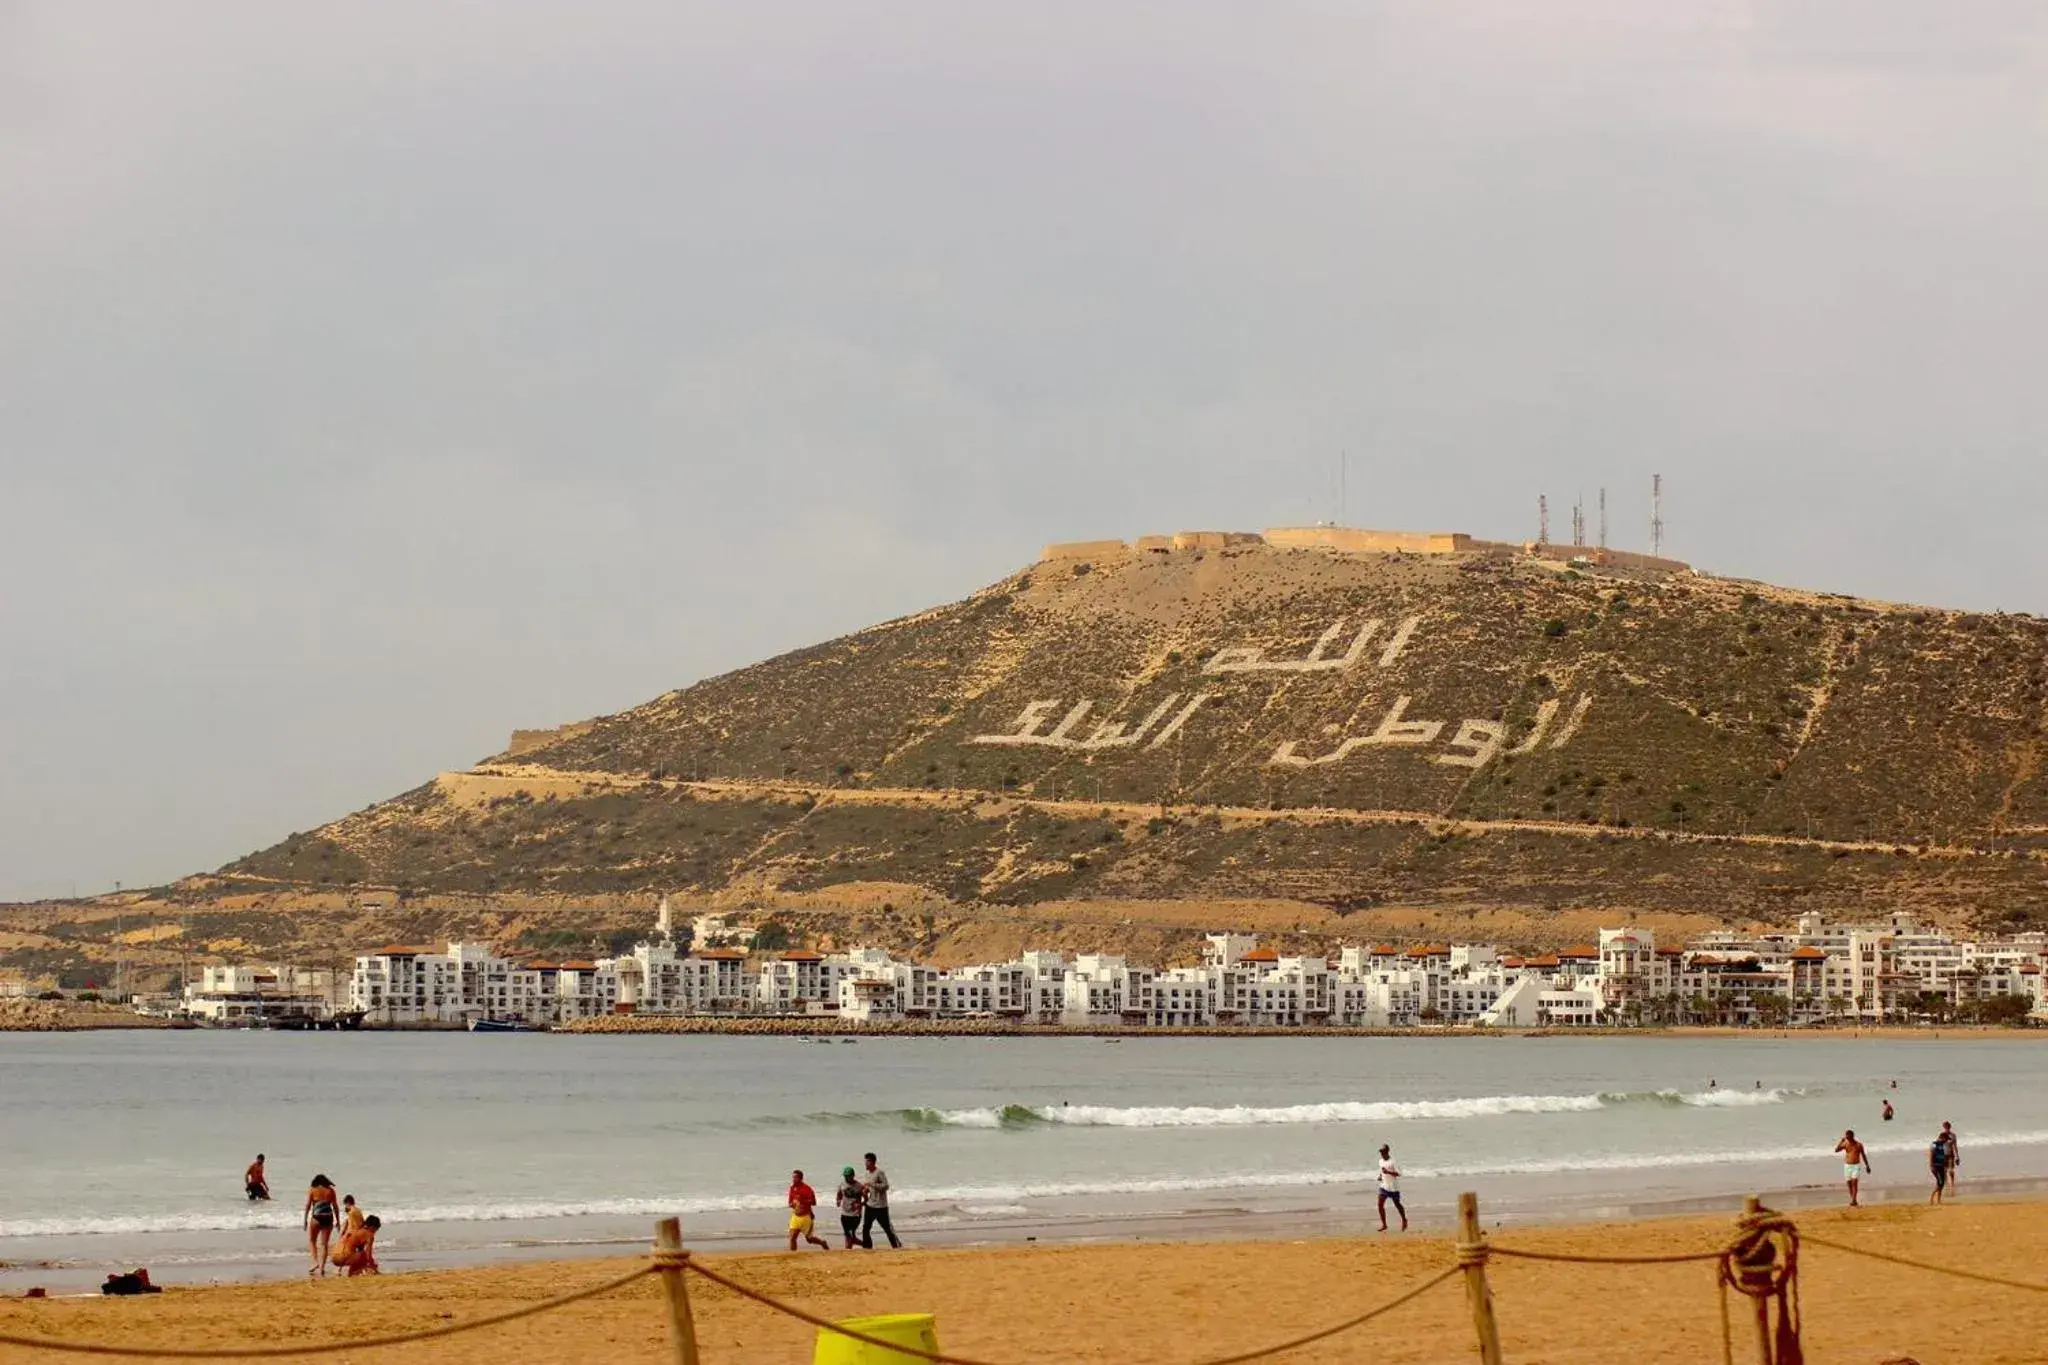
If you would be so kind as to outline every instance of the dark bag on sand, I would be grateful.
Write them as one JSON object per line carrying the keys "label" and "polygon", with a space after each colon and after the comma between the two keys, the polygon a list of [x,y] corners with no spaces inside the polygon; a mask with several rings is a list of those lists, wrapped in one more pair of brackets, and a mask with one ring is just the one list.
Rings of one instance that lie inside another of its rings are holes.
{"label": "dark bag on sand", "polygon": [[102,1295],[131,1295],[161,1293],[161,1288],[151,1283],[146,1269],[140,1269],[134,1272],[111,1274],[102,1285]]}

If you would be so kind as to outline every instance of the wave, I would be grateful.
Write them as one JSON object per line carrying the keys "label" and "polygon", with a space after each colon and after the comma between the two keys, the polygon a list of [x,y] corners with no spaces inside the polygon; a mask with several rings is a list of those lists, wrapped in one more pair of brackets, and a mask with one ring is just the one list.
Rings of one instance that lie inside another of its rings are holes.
{"label": "wave", "polygon": [[[1369,1185],[1377,1176],[1377,1168],[1333,1168],[1316,1170],[1202,1174],[1092,1180],[1084,1178],[927,1188],[895,1187],[892,1206],[944,1205],[952,1212],[974,1216],[1014,1216],[1024,1200],[1297,1188],[1337,1185]],[[1807,1162],[1833,1178],[1838,1160],[1813,1144],[1781,1146],[1579,1155],[1566,1157],[1493,1160],[1435,1166],[1406,1164],[1403,1174],[1412,1180],[1638,1171],[1724,1164],[1752,1167],[1762,1163]],[[780,1211],[785,1205],[780,1195],[670,1196],[542,1203],[394,1206],[379,1209],[389,1224],[464,1223],[585,1216],[653,1217],[706,1212]],[[0,1237],[297,1229],[299,1225],[270,1213],[201,1211],[148,1217],[0,1219]],[[2048,1129],[1969,1135],[1970,1148],[2048,1145]],[[1871,1142],[1868,1149],[1879,1154],[1920,1153],[1926,1146],[1919,1140]],[[917,1219],[931,1222],[938,1212]]]}
{"label": "wave", "polygon": [[[1769,1090],[1685,1092],[1666,1090],[1647,1092],[1607,1092],[1590,1095],[1509,1095],[1427,1100],[1335,1101],[1279,1106],[1179,1106],[1019,1105],[949,1110],[922,1108],[887,1112],[914,1129],[968,1128],[983,1129],[1023,1129],[1044,1126],[1147,1128],[1230,1127],[1295,1124],[1372,1123],[1423,1120],[1449,1120],[1598,1111],[1620,1106],[1649,1104],[1710,1108],[1779,1104],[1806,1094],[1802,1089],[1778,1088]],[[820,1116],[816,1118],[851,1119],[852,1115]]]}

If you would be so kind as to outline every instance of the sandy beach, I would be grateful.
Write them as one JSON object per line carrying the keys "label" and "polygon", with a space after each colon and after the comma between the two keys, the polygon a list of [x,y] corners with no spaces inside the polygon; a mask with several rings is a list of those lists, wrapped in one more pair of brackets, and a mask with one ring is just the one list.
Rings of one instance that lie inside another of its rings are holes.
{"label": "sandy beach", "polygon": [[[841,1252],[710,1257],[709,1264],[747,1285],[832,1317],[896,1311],[935,1311],[943,1348],[987,1360],[1188,1361],[1249,1349],[1353,1315],[1451,1264],[1450,1241],[1421,1235],[1252,1242],[1065,1245],[862,1254]],[[187,1290],[143,1298],[0,1302],[0,1331],[133,1345],[220,1346],[323,1340],[413,1330],[490,1314],[600,1281],[631,1267],[630,1261],[586,1261],[303,1283]],[[2048,1296],[1978,1285],[1808,1246],[1800,1275],[1808,1360],[1817,1365],[1866,1365],[1904,1355],[1945,1365],[2015,1365],[2042,1359]],[[1508,1358],[1529,1365],[1718,1360],[1719,1322],[1712,1265],[1590,1267],[1496,1260],[1491,1271]],[[1968,1201],[1951,1206],[1805,1211],[1799,1221],[1812,1234],[1898,1255],[2035,1281],[2048,1254],[2048,1204]],[[505,1361],[590,1359],[653,1364],[667,1360],[657,1286],[644,1280],[608,1296],[507,1326],[378,1353],[375,1358],[490,1365]],[[1288,1358],[1330,1361],[1437,1362],[1471,1358],[1471,1326],[1461,1291],[1454,1281],[1371,1325]],[[808,1361],[812,1331],[695,1278],[691,1289],[705,1361]],[[1501,1236],[1503,1244],[1553,1251],[1648,1255],[1711,1248],[1729,1235],[1731,1220],[1719,1217],[1522,1229]]]}

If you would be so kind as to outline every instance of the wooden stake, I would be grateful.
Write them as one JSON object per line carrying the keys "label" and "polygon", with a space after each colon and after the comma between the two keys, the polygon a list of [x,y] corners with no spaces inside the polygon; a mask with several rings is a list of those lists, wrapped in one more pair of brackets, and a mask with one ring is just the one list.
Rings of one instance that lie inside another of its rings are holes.
{"label": "wooden stake", "polygon": [[[660,1266],[658,1270],[668,1310],[670,1335],[677,1365],[698,1365],[698,1354],[686,1282],[687,1272],[678,1259],[675,1263]],[[679,1258],[683,1248],[678,1217],[668,1217],[657,1222],[655,1249],[657,1253],[668,1253]]]}
{"label": "wooden stake", "polygon": [[1488,1283],[1475,1192],[1463,1192],[1459,1197],[1460,1262],[1464,1269],[1467,1295],[1477,1334],[1481,1365],[1503,1365],[1502,1349]]}
{"label": "wooden stake", "polygon": [[[1759,1365],[1772,1365],[1774,1353],[1769,1315],[1768,1299],[1758,1296],[1751,1299],[1754,1309]],[[1752,1195],[1745,1198],[1743,1219],[1750,1220],[1758,1216],[1762,1208],[1760,1197]],[[1745,1220],[1744,1226],[1748,1227],[1754,1225]],[[1766,1274],[1769,1269],[1766,1261]]]}

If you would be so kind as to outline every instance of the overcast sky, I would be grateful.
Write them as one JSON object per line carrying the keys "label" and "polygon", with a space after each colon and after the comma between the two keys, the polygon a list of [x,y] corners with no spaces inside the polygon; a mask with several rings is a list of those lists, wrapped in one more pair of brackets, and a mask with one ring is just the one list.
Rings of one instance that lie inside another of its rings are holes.
{"label": "overcast sky", "polygon": [[1543,491],[1562,535],[1573,495],[1611,489],[1614,544],[1644,544],[1650,474],[1665,474],[1669,551],[1718,572],[1945,605],[2047,612],[2048,5],[1885,0],[970,3],[209,3],[0,2],[0,899],[87,892],[204,869],[500,749],[509,730],[619,709],[686,682],[966,592],[1028,561],[1044,541],[1327,518],[1340,451],[1349,453],[1348,521],[1526,538]]}

